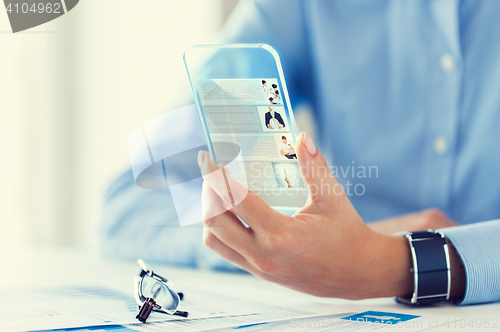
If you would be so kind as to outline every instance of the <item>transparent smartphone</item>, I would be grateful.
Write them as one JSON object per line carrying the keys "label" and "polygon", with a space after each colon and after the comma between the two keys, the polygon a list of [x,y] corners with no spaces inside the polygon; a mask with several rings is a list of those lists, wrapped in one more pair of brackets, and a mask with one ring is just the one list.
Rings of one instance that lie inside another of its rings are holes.
{"label": "transparent smartphone", "polygon": [[196,105],[207,143],[213,160],[217,163],[228,163],[227,155],[236,155],[226,151],[234,144],[243,160],[242,166],[246,181],[245,186],[264,200],[267,204],[281,212],[290,214],[303,207],[308,197],[308,189],[302,176],[295,151],[297,131],[278,54],[271,46],[264,44],[223,44],[219,45],[196,45],[187,50],[183,56]]}

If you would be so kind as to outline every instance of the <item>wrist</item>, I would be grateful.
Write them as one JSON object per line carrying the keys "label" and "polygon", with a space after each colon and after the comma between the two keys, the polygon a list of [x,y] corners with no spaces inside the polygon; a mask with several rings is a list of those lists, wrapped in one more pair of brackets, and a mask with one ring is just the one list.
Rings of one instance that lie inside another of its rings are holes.
{"label": "wrist", "polygon": [[405,237],[401,236],[388,235],[387,241],[386,254],[387,259],[386,263],[385,275],[383,280],[387,280],[387,292],[384,296],[388,297],[407,296],[413,293],[414,285],[413,265],[411,252],[408,241]]}
{"label": "wrist", "polygon": [[366,294],[366,298],[405,296],[412,294],[414,284],[413,280],[411,251],[410,250],[407,239],[401,236],[385,235],[373,231],[374,234],[372,244],[365,249],[368,257],[367,270],[371,278],[369,280],[371,292]]}
{"label": "wrist", "polygon": [[[367,282],[370,286],[365,289],[369,289],[363,297],[367,298],[380,297],[398,297],[409,298],[413,294],[414,286],[413,261],[410,246],[407,239],[403,236],[384,235],[377,233],[371,236],[372,241],[367,241],[364,250],[367,260],[365,272],[368,277]],[[462,261],[451,242],[447,241],[450,258],[451,280],[450,299],[459,301],[464,298],[466,280],[464,267]]]}
{"label": "wrist", "polygon": [[458,299],[462,297],[465,289],[465,274],[461,260],[452,244],[446,238],[442,232],[430,230],[413,232],[406,235],[412,255],[414,283],[414,290],[411,297],[405,296],[399,296],[395,299],[401,303],[416,305],[427,305],[454,299]]}

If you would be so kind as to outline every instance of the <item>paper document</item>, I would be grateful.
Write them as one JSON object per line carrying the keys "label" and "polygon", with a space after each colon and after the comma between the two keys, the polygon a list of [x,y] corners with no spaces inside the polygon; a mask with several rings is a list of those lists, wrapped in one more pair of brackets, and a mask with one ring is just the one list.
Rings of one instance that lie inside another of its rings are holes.
{"label": "paper document", "polygon": [[266,313],[243,316],[200,319],[187,321],[172,321],[140,325],[136,324],[127,326],[125,328],[141,332],[172,331],[242,331],[313,331],[370,331],[378,329],[391,329],[399,331],[412,332],[434,328],[440,325],[453,322],[456,318],[432,315],[414,315],[383,311],[365,310],[360,307],[334,307],[329,310],[334,313],[320,315],[316,314],[304,317],[304,313],[281,307],[275,307],[269,308]]}
{"label": "paper document", "polygon": [[[5,332],[44,330],[90,326],[115,325],[131,324],[138,322],[135,317],[139,308],[132,294],[128,294],[103,286],[73,286],[71,287],[45,288],[28,289],[28,288],[0,289],[0,331]],[[188,318],[157,313],[152,313],[147,322],[171,320],[184,320],[258,313],[254,308],[238,303],[227,303],[226,299],[221,299],[211,294],[205,294],[199,291],[195,293],[187,293],[179,308],[189,312]]]}
{"label": "paper document", "polygon": [[181,331],[240,330],[255,331],[269,330],[316,331],[327,330],[350,331],[365,331],[396,326],[398,331],[417,331],[452,322],[455,318],[431,315],[419,315],[401,311],[392,312],[359,306],[341,306],[295,301],[291,297],[271,300],[269,296],[257,302],[249,301],[224,294],[211,293],[200,289],[186,289],[185,297],[179,309],[189,311],[189,318],[158,313],[152,313],[146,324],[138,322],[135,318],[138,307],[132,295],[105,286],[85,285],[66,287],[29,289],[23,288],[0,290],[0,331],[5,332],[30,331],[52,331],[56,329],[78,331],[150,332],[159,331]]}
{"label": "paper document", "polygon": [[381,329],[385,329],[410,332],[425,330],[439,326],[439,325],[453,322],[455,318],[428,315],[422,316],[389,312],[369,311],[316,316],[296,319],[296,318],[234,326],[230,328],[217,328],[216,330],[221,332],[226,331],[242,330],[250,332],[253,331],[265,331],[269,330],[276,331],[371,331]]}

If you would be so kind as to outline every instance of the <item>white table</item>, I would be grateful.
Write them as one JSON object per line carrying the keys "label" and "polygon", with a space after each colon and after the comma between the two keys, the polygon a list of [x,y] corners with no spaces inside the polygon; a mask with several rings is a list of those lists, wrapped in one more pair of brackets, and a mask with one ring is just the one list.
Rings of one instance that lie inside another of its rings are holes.
{"label": "white table", "polygon": [[[103,258],[99,254],[71,248],[54,248],[40,247],[24,248],[0,247],[0,264],[2,272],[0,276],[1,285],[6,286],[13,285],[46,286],[69,285],[81,283],[109,283],[126,292],[132,292],[132,279],[139,271],[138,265],[134,262],[122,261]],[[319,298],[296,292],[280,286],[243,273],[226,273],[166,266],[161,266],[162,270],[167,271],[170,277],[185,285],[196,285],[200,279],[208,284],[212,290],[236,296],[253,301],[257,301],[263,297],[280,297],[293,298],[303,302],[305,311],[312,305],[327,308],[332,305],[355,305],[372,306],[390,311],[396,309],[401,310],[402,305],[396,303],[392,298],[355,301]],[[411,314],[420,314],[431,313],[436,315],[460,317],[467,320],[474,319],[498,319],[500,324],[500,303],[466,306],[457,306],[449,304],[445,304],[429,308],[409,308],[405,306],[404,310]],[[452,331],[456,329],[439,326],[431,331]],[[457,329],[459,331],[468,331],[472,329],[468,327]],[[482,328],[488,331],[500,331],[500,326],[498,329]]]}

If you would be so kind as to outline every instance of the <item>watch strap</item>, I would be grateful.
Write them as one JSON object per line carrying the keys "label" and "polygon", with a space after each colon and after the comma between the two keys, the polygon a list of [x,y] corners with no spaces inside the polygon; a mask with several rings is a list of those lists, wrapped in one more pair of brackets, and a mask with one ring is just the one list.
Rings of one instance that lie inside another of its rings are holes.
{"label": "watch strap", "polygon": [[414,285],[414,291],[412,297],[408,299],[404,298],[397,298],[398,302],[416,305],[426,305],[445,301],[449,299],[451,280],[451,275],[448,246],[444,234],[431,230],[410,233],[406,235],[409,242],[413,261]]}

